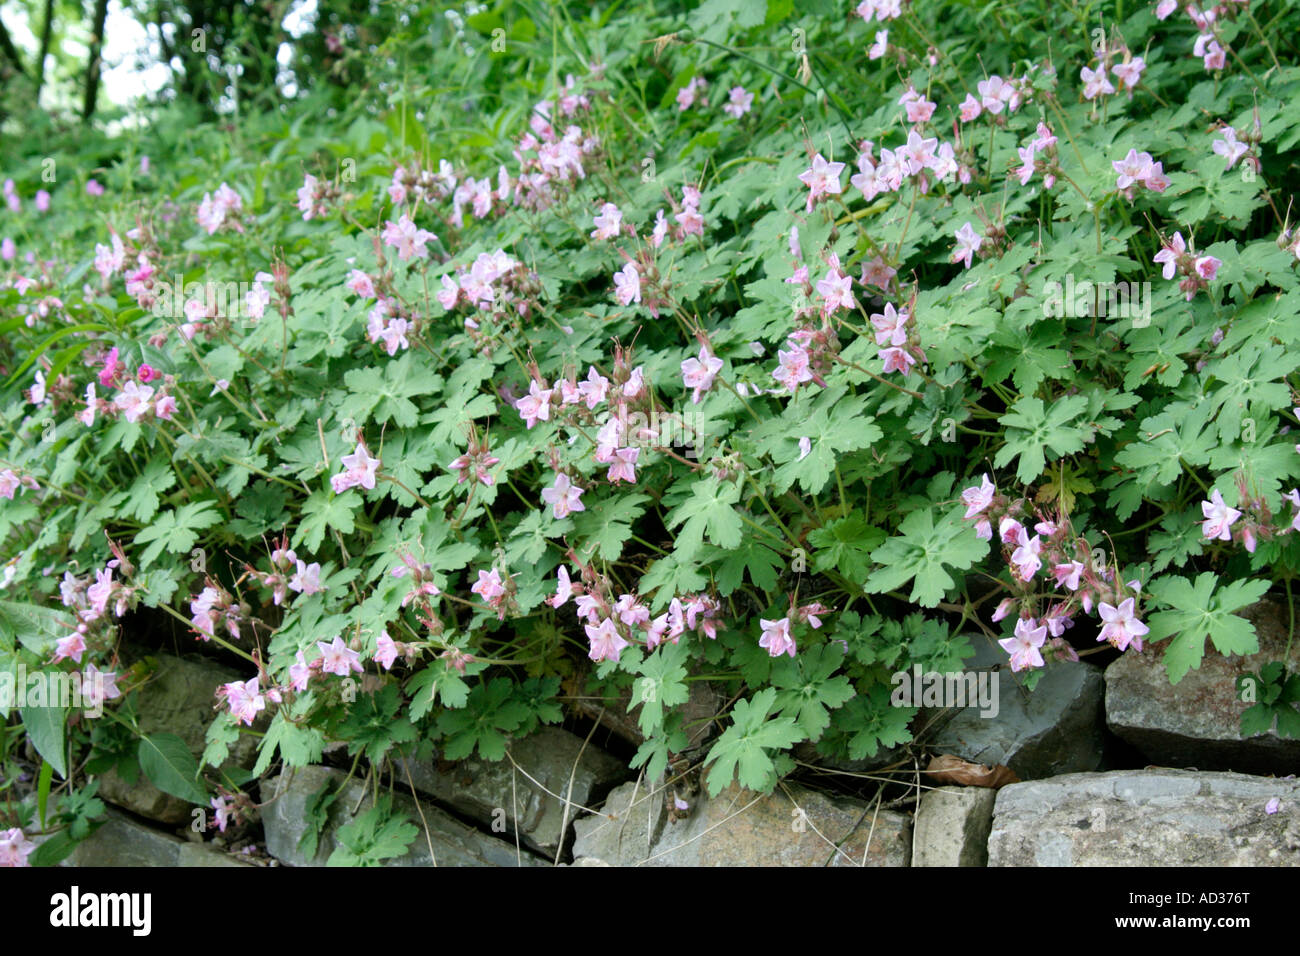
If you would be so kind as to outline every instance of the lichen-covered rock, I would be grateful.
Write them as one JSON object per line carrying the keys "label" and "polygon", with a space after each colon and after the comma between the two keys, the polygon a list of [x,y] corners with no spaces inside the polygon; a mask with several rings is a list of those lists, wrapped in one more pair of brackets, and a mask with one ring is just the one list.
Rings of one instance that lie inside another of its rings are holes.
{"label": "lichen-covered rock", "polygon": [[989,844],[989,866],[1300,866],[1300,781],[1228,773],[1162,769],[1075,774],[1007,786],[998,792]]}
{"label": "lichen-covered rock", "polygon": [[632,782],[614,790],[599,814],[582,818],[576,825],[574,852],[576,858],[592,857],[616,865],[705,866],[908,866],[910,847],[910,825],[907,816],[850,798],[833,798],[800,786],[786,784],[767,797],[733,785],[712,799],[701,792],[689,817],[670,822],[662,790],[652,793]]}
{"label": "lichen-covered rock", "polygon": [[504,820],[512,837],[517,823],[522,842],[552,857],[563,840],[562,824],[565,819],[564,797],[570,803],[566,822],[571,826],[575,818],[603,799],[614,785],[628,776],[627,766],[592,744],[560,728],[548,727],[510,744],[510,759],[492,762],[475,757],[446,765],[436,761],[406,761],[414,787],[486,826]]}
{"label": "lichen-covered rock", "polygon": [[[261,811],[268,853],[290,866],[325,866],[336,846],[338,830],[353,820],[353,808],[359,816],[373,806],[372,793],[356,778],[347,781],[344,773],[324,767],[312,766],[279,776],[263,783],[262,798],[271,802]],[[513,840],[497,839],[466,825],[435,806],[400,793],[394,795],[393,811],[404,814],[420,833],[404,855],[387,861],[386,866],[474,866],[529,866],[545,863],[524,847],[517,849]],[[320,834],[315,855],[308,856],[301,844],[309,826],[308,802],[327,785],[336,790],[342,784],[342,792],[329,808],[326,825]]]}
{"label": "lichen-covered rock", "polygon": [[[1278,737],[1276,730],[1245,739],[1240,732],[1240,716],[1251,704],[1238,700],[1237,676],[1257,672],[1264,663],[1282,660],[1287,644],[1289,621],[1284,604],[1265,600],[1236,612],[1254,624],[1260,649],[1256,655],[1225,657],[1208,647],[1200,668],[1188,671],[1178,684],[1171,684],[1157,645],[1141,654],[1128,651],[1106,668],[1105,718],[1111,730],[1143,753],[1151,762],[1178,767],[1192,767],[1202,770],[1232,770],[1256,773],[1291,773],[1300,767],[1300,739]],[[1293,674],[1300,666],[1300,642],[1295,642],[1287,666]]]}
{"label": "lichen-covered rock", "polygon": [[921,798],[913,825],[914,829],[912,866],[978,867],[987,865],[987,843],[992,824],[993,809],[998,791],[980,787],[942,787],[925,793]]}

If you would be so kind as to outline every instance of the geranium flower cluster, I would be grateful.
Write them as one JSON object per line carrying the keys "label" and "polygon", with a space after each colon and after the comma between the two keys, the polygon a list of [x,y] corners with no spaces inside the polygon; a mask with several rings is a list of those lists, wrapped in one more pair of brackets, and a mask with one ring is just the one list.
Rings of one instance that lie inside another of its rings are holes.
{"label": "geranium flower cluster", "polygon": [[441,159],[436,173],[422,168],[417,162],[398,167],[393,171],[391,183],[387,190],[394,205],[400,206],[410,202],[432,205],[436,199],[442,199],[452,195],[456,188],[458,180],[453,167],[446,159]]}
{"label": "geranium flower cluster", "polygon": [[196,218],[199,225],[212,235],[225,225],[238,232],[243,232],[243,227],[236,214],[243,210],[242,198],[229,186],[224,181],[214,194],[205,193],[197,211]]}
{"label": "geranium flower cluster", "polygon": [[1179,289],[1185,293],[1186,300],[1190,302],[1199,290],[1208,288],[1208,283],[1214,280],[1222,263],[1217,257],[1207,255],[1197,256],[1194,249],[1189,247],[1179,232],[1175,232],[1172,240],[1162,240],[1162,249],[1155,254],[1153,261],[1163,266],[1163,277],[1170,281],[1180,274]]}
{"label": "geranium flower cluster", "polygon": [[22,830],[18,828],[11,828],[0,832],[0,868],[15,868],[30,867],[29,857],[37,848],[35,843],[27,839]]}
{"label": "geranium flower cluster", "polygon": [[[1255,553],[1259,540],[1267,540],[1300,530],[1300,489],[1294,488],[1282,496],[1294,509],[1289,521],[1274,522],[1271,510],[1262,496],[1250,493],[1244,475],[1238,473],[1236,480],[1240,508],[1229,507],[1218,489],[1214,488],[1207,500],[1201,502],[1202,516],[1202,536],[1209,541],[1235,541],[1244,547],[1248,553]],[[1293,411],[1300,418],[1300,407]],[[1295,448],[1300,454],[1300,444]]]}
{"label": "geranium flower cluster", "polygon": [[327,215],[330,207],[338,202],[341,197],[341,192],[336,184],[328,180],[323,180],[311,174],[306,174],[303,185],[297,192],[297,207],[301,213],[304,221],[322,218]]}
{"label": "geranium flower cluster", "polygon": [[1017,176],[1022,186],[1027,185],[1035,173],[1042,174],[1044,189],[1052,189],[1061,170],[1057,158],[1057,138],[1046,124],[1040,121],[1034,136],[1025,146],[1018,148],[1021,166],[1012,171]]}
{"label": "geranium flower cluster", "polygon": [[210,577],[206,577],[204,589],[190,601],[191,626],[200,640],[209,643],[217,634],[222,629],[237,641],[241,636],[241,628],[251,624],[251,609],[247,604],[240,602]]}
{"label": "geranium flower cluster", "polygon": [[1161,162],[1156,162],[1150,154],[1131,149],[1123,159],[1111,162],[1117,175],[1116,190],[1129,202],[1133,202],[1136,186],[1140,184],[1153,192],[1162,193],[1169,187],[1169,180],[1164,174]]}
{"label": "geranium flower cluster", "polygon": [[760,647],[768,650],[770,656],[777,657],[785,654],[791,657],[796,656],[797,646],[792,630],[792,621],[808,623],[814,630],[822,626],[821,616],[833,610],[817,602],[808,605],[796,607],[792,600],[789,615],[778,620],[760,619],[761,636],[758,643]]}
{"label": "geranium flower cluster", "polygon": [[550,121],[552,105],[548,100],[537,104],[530,119],[530,131],[522,137],[514,154],[521,167],[515,183],[514,201],[524,208],[536,211],[547,208],[560,200],[577,181],[586,178],[584,163],[596,156],[600,147],[599,139],[585,133],[576,125],[569,125],[562,136],[558,136]]}
{"label": "geranium flower cluster", "polygon": [[539,279],[518,260],[498,248],[494,253],[481,253],[468,269],[457,268],[454,275],[446,274],[440,277],[441,288],[435,296],[447,312],[462,309],[474,310],[465,319],[465,330],[483,347],[488,347],[487,339],[477,334],[480,329],[478,312],[504,318],[512,313],[524,319],[534,312],[540,291]]}
{"label": "geranium flower cluster", "polygon": [[921,347],[910,307],[899,311],[892,303],[887,303],[882,313],[871,314],[870,320],[875,330],[875,337],[883,364],[884,374],[899,370],[905,377],[910,373],[911,367],[919,362],[926,365],[926,356]]}
{"label": "geranium flower cluster", "polygon": [[826,384],[824,375],[828,373],[839,350],[838,336],[829,325],[824,324],[819,327],[803,326],[790,333],[787,339],[788,349],[778,349],[778,367],[771,373],[773,378],[793,395],[801,384],[811,381],[824,388]]}
{"label": "geranium flower cluster", "polygon": [[309,564],[298,558],[295,552],[287,547],[287,537],[271,552],[270,561],[272,568],[270,572],[258,571],[250,566],[246,566],[246,572],[264,587],[272,590],[273,602],[277,607],[284,602],[289,591],[309,596],[325,590],[320,581],[321,565],[315,562]]}
{"label": "geranium flower cluster", "polygon": [[[1097,561],[1087,541],[1073,532],[1068,518],[1038,514],[1032,537],[1023,522],[1026,502],[1022,499],[1013,501],[998,492],[986,473],[979,484],[964,489],[961,496],[966,508],[964,519],[974,521],[978,537],[992,539],[995,521],[1003,555],[1011,571],[1013,586],[1019,593],[1000,602],[990,619],[996,623],[1018,610],[1014,635],[999,642],[1010,655],[1013,671],[1044,666],[1041,652],[1045,644],[1058,659],[1077,660],[1077,655],[1062,635],[1073,625],[1077,606],[1090,615],[1095,607],[1103,623],[1097,641],[1108,642],[1121,651],[1131,646],[1140,652],[1149,628],[1137,618],[1136,601],[1140,593],[1140,581],[1119,582],[1112,569]],[[1034,589],[1039,572],[1044,572],[1063,593],[1042,594]]]}
{"label": "geranium flower cluster", "polygon": [[580,570],[580,581],[573,581],[566,565],[562,564],[557,571],[557,590],[546,602],[557,609],[574,597],[577,617],[583,624],[590,645],[589,658],[598,662],[604,660],[618,661],[622,650],[634,643],[642,644],[650,652],[665,641],[676,644],[684,633],[694,631],[710,639],[716,639],[720,622],[721,604],[711,595],[690,594],[672,597],[667,611],[655,617],[640,597],[633,594],[620,594],[615,598],[609,582],[593,568],[578,561],[570,555]]}
{"label": "geranium flower cluster", "polygon": [[978,97],[968,92],[966,97],[959,106],[959,118],[962,123],[970,123],[986,112],[997,124],[1005,124],[1004,112],[1008,115],[1013,114],[1023,105],[1033,99],[1033,91],[1031,75],[1037,67],[1032,67],[1025,75],[1019,78],[1003,78],[995,73],[977,84]]}
{"label": "geranium flower cluster", "polygon": [[[84,408],[76,414],[76,419],[90,428],[99,414],[110,417],[120,414],[129,422],[138,423],[150,418],[170,422],[178,409],[175,397],[171,393],[177,383],[173,375],[160,376],[149,364],[142,364],[132,376],[119,357],[118,349],[114,347],[99,357],[98,361],[101,366],[96,382],[88,383],[84,395]],[[96,384],[106,390],[118,390],[111,398],[99,398]],[[148,383],[161,378],[162,386],[156,389]]]}
{"label": "geranium flower cluster", "polygon": [[486,434],[480,442],[475,426],[471,422],[467,451],[448,464],[448,469],[458,474],[457,484],[462,484],[474,478],[488,488],[494,484],[494,478],[488,471],[501,460],[490,454],[489,440]]}

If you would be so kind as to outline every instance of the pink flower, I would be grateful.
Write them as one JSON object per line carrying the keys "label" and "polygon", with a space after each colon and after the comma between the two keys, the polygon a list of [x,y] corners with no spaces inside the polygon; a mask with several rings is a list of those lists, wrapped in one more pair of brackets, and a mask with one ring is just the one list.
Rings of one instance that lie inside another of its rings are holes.
{"label": "pink flower", "polygon": [[1106,76],[1104,66],[1100,66],[1095,70],[1085,67],[1081,69],[1081,78],[1084,83],[1083,94],[1086,100],[1091,100],[1102,94],[1112,94],[1116,92]]}
{"label": "pink flower", "polygon": [[598,228],[589,235],[593,238],[600,240],[611,240],[618,237],[621,226],[622,213],[615,204],[607,202],[603,204],[599,212],[594,218],[594,223]]}
{"label": "pink flower", "polygon": [[636,480],[635,467],[640,449],[636,447],[628,447],[615,450],[609,460],[610,467],[607,473],[607,480],[613,483],[620,481],[626,481],[634,484]]}
{"label": "pink flower", "polygon": [[1265,804],[1265,813],[1268,815],[1276,814],[1279,810],[1281,805],[1279,798],[1273,797]]}
{"label": "pink flower", "polygon": [[14,868],[29,867],[28,857],[36,848],[36,844],[26,839],[21,828],[12,828],[5,831],[0,831],[0,867],[10,867]]}
{"label": "pink flower", "polygon": [[957,245],[951,256],[951,261],[955,263],[960,261],[964,262],[965,267],[969,269],[971,266],[972,256],[978,252],[983,243],[983,238],[976,233],[971,223],[967,221],[956,233]]}
{"label": "pink flower", "polygon": [[1118,609],[1104,602],[1098,603],[1098,611],[1104,623],[1098,636],[1098,641],[1109,641],[1121,651],[1125,651],[1131,642],[1139,653],[1142,649],[1141,637],[1149,632],[1149,628],[1136,619],[1134,611],[1134,599],[1130,597],[1121,602]]}
{"label": "pink flower", "polygon": [[990,505],[996,493],[996,489],[986,473],[981,475],[981,485],[965,488],[960,496],[967,507],[964,518],[968,519],[980,514]]}
{"label": "pink flower", "polygon": [[382,630],[377,640],[377,650],[372,658],[386,670],[390,670],[399,654],[399,649],[397,645],[388,634],[386,630]]}
{"label": "pink flower", "polygon": [[1009,653],[1011,669],[1014,673],[1026,668],[1033,668],[1046,666],[1039,650],[1047,639],[1047,626],[1036,626],[1033,618],[1017,620],[1014,636],[999,640],[999,645]]}
{"label": "pink flower", "polygon": [[471,588],[472,592],[480,595],[486,603],[492,604],[505,595],[506,590],[498,570],[493,569],[489,571],[478,571],[478,581]]}
{"label": "pink flower", "polygon": [[812,380],[811,358],[806,350],[801,347],[796,347],[790,350],[778,350],[779,365],[777,370],[772,373],[774,379],[788,388],[792,393],[796,391],[799,384]]}
{"label": "pink flower", "polygon": [[566,566],[561,564],[557,571],[557,586],[556,593],[545,600],[551,607],[557,608],[564,605],[574,593],[571,579]]}
{"label": "pink flower", "polygon": [[628,261],[623,269],[614,275],[615,292],[616,298],[620,305],[627,306],[633,302],[641,303],[641,287],[639,270],[634,262]]}
{"label": "pink flower", "polygon": [[897,311],[892,303],[886,303],[883,313],[871,314],[870,320],[875,329],[875,337],[877,345],[884,347],[889,346],[899,347],[905,345],[907,340],[907,333],[906,326],[909,319],[909,313],[905,310]]}
{"label": "pink flower", "polygon": [[754,94],[748,92],[741,86],[735,86],[729,92],[729,102],[723,106],[723,111],[737,119],[740,118],[751,110],[754,98]]}
{"label": "pink flower", "polygon": [[1072,591],[1078,590],[1080,583],[1080,577],[1085,565],[1077,561],[1072,561],[1068,563],[1055,565],[1052,570],[1058,587],[1064,587]]}
{"label": "pink flower", "polygon": [[1153,261],[1157,264],[1163,264],[1163,277],[1167,280],[1173,280],[1178,267],[1176,262],[1180,256],[1186,253],[1187,249],[1185,242],[1179,232],[1175,232],[1172,240],[1167,244],[1163,245],[1161,250],[1155,254]]}
{"label": "pink flower", "polygon": [[[197,214],[198,223],[212,236],[226,222],[232,213],[242,209],[242,199],[227,184],[222,183],[215,195],[205,193]],[[234,228],[242,230],[235,221]]]}
{"label": "pink flower", "polygon": [[789,617],[778,620],[772,620],[760,619],[762,635],[759,641],[759,646],[768,650],[770,656],[775,657],[786,654],[793,658],[796,653],[796,644],[791,634]]}
{"label": "pink flower", "polygon": [[881,350],[880,355],[883,361],[883,372],[887,374],[892,371],[901,371],[905,377],[910,373],[910,368],[916,364],[916,360],[905,348],[891,347]]}
{"label": "pink flower", "polygon": [[[175,398],[169,395],[164,395],[157,400],[154,407],[154,414],[159,420],[171,421],[178,407]],[[93,410],[88,409],[90,418],[93,422]]]}
{"label": "pink flower", "polygon": [[1160,0],[1156,7],[1155,15],[1157,19],[1162,21],[1172,14],[1178,7],[1178,0]]}
{"label": "pink flower", "polygon": [[692,402],[699,405],[703,394],[712,388],[717,374],[723,366],[723,361],[715,356],[710,355],[706,347],[701,346],[698,358],[690,358],[680,363],[685,387],[693,389]]}
{"label": "pink flower", "polygon": [[438,239],[433,233],[416,226],[409,216],[403,214],[397,223],[387,221],[383,233],[383,240],[386,245],[394,247],[398,250],[398,258],[404,262],[414,257],[426,258],[428,254],[425,244],[429,241]]}
{"label": "pink flower", "polygon": [[1231,540],[1230,526],[1242,515],[1241,511],[1227,506],[1217,488],[1212,493],[1210,500],[1201,503],[1204,518],[1203,525],[1203,537],[1213,540]]}
{"label": "pink flower", "polygon": [[289,668],[290,686],[294,691],[301,692],[306,690],[312,673],[312,668],[307,662],[303,653],[300,649],[296,652],[295,663]]}
{"label": "pink flower", "polygon": [[852,291],[852,280],[846,275],[833,269],[829,276],[817,283],[817,292],[824,298],[823,314],[829,315],[840,309],[852,310],[858,306]]}
{"label": "pink flower", "polygon": [[605,400],[610,384],[608,379],[600,375],[594,367],[589,367],[589,372],[586,380],[579,382],[577,386],[589,410],[594,410],[599,403]]}
{"label": "pink flower", "polygon": [[1000,114],[1012,99],[1015,93],[1014,87],[999,76],[994,75],[976,85],[980,96],[983,109],[994,115]]}
{"label": "pink flower", "polygon": [[265,710],[266,702],[259,689],[259,677],[255,677],[245,682],[233,682],[223,685],[222,691],[232,715],[241,723],[251,726],[259,712]]}
{"label": "pink flower", "polygon": [[1248,144],[1237,141],[1236,130],[1229,126],[1224,128],[1219,132],[1223,139],[1215,139],[1212,144],[1212,151],[1217,154],[1223,156],[1227,161],[1226,169],[1231,169],[1241,157],[1247,153],[1249,149]]}
{"label": "pink flower", "polygon": [[553,486],[543,489],[541,495],[544,502],[553,506],[553,514],[556,519],[563,519],[573,512],[586,510],[580,499],[584,489],[572,484],[568,474],[561,473],[556,476]]}
{"label": "pink flower", "polygon": [[887,51],[888,47],[888,30],[876,31],[874,43],[868,49],[868,60],[874,60],[879,59],[883,57]]}
{"label": "pink flower", "polygon": [[1011,562],[1021,580],[1028,581],[1041,569],[1042,563],[1040,556],[1042,545],[1041,538],[1036,534],[1034,537],[1023,541],[1011,556]]}
{"label": "pink flower", "polygon": [[594,661],[611,660],[617,662],[622,650],[630,644],[619,635],[616,626],[611,618],[605,618],[598,627],[590,624],[585,625],[585,630],[590,642],[589,658]]}
{"label": "pink flower", "polygon": [[322,655],[320,667],[323,672],[345,677],[352,672],[363,673],[359,652],[352,650],[342,641],[341,636],[337,635],[329,645],[322,641],[315,642]]}
{"label": "pink flower", "polygon": [[1123,89],[1134,90],[1140,81],[1141,74],[1147,65],[1141,56],[1116,64],[1112,68],[1112,72],[1119,80]]}
{"label": "pink flower", "polygon": [[376,294],[373,281],[367,273],[357,269],[352,269],[345,286],[358,295],[367,298],[375,298]]}
{"label": "pink flower", "polygon": [[548,421],[553,390],[545,387],[543,383],[533,380],[530,384],[529,394],[519,399],[514,406],[524,420],[528,429],[534,427],[538,421]]}
{"label": "pink flower", "polygon": [[1215,279],[1218,271],[1222,264],[1222,261],[1212,256],[1203,256],[1195,259],[1194,268],[1197,274],[1202,278],[1210,282]]}
{"label": "pink flower", "polygon": [[321,567],[319,563],[307,564],[301,560],[296,560],[297,573],[292,576],[288,582],[288,587],[294,591],[309,596],[324,590],[320,583],[320,575]]}
{"label": "pink flower", "polygon": [[86,649],[84,637],[80,632],[75,632],[70,635],[57,641],[56,646],[56,651],[51,663],[56,663],[65,659],[70,659],[79,664]]}
{"label": "pink flower", "polygon": [[134,381],[128,381],[114,400],[116,407],[122,411],[127,421],[133,423],[137,423],[147,414],[151,411],[150,402],[154,389],[148,386],[140,386]]}
{"label": "pink flower", "polygon": [[846,164],[839,162],[828,162],[818,152],[814,157],[811,167],[798,177],[810,189],[806,211],[811,212],[814,204],[820,197],[841,193],[842,189],[840,176]]}
{"label": "pink flower", "polygon": [[95,197],[102,196],[106,189],[93,178],[86,182],[85,192],[89,195]]}
{"label": "pink flower", "polygon": [[801,461],[811,453],[811,439],[807,436],[799,437],[798,446],[800,449],[800,454],[797,460]]}
{"label": "pink flower", "polygon": [[374,489],[376,482],[376,472],[381,463],[380,459],[370,457],[362,443],[358,443],[353,454],[343,456],[341,462],[345,470],[331,477],[331,485],[336,495],[358,485],[368,490]]}

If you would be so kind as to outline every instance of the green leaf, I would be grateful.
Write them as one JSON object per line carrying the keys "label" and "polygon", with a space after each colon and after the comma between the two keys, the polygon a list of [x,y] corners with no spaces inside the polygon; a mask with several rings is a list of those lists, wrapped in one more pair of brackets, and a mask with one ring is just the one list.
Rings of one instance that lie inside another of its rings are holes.
{"label": "green leaf", "polygon": [[946,590],[955,586],[955,582],[945,568],[945,564],[964,571],[988,553],[988,544],[977,537],[973,526],[964,524],[951,513],[935,525],[931,509],[925,508],[910,512],[899,527],[900,536],[893,537],[871,553],[872,560],[882,566],[869,577],[863,586],[865,591],[877,593],[895,590],[915,578],[909,600],[925,607],[934,607],[940,603]]}
{"label": "green leaf", "polygon": [[66,732],[67,707],[27,706],[19,709],[23,725],[33,746],[63,779],[67,779]]}
{"label": "green leaf", "polygon": [[650,738],[662,727],[665,708],[673,708],[685,703],[689,697],[689,690],[686,684],[687,670],[683,665],[689,656],[685,642],[663,645],[645,659],[640,665],[639,672],[642,676],[635,681],[631,707],[642,706],[638,720],[643,736]]}
{"label": "green leaf", "polygon": [[170,732],[141,736],[139,748],[139,761],[142,771],[158,789],[186,801],[205,806],[210,799],[202,786],[197,783],[199,771],[198,761],[181,738]]}
{"label": "green leaf", "polygon": [[676,537],[675,553],[687,560],[697,552],[706,534],[713,544],[725,549],[735,548],[741,543],[743,527],[741,519],[734,506],[740,499],[740,488],[735,484],[721,482],[716,476],[701,480],[695,480],[691,488],[691,497],[667,514],[665,525],[669,530],[682,526]]}
{"label": "green leaf", "polygon": [[760,792],[771,792],[777,781],[776,765],[768,750],[789,748],[806,736],[792,717],[770,718],[777,696],[776,689],[768,688],[757,693],[749,700],[738,701],[733,711],[733,723],[717,740],[704,763],[713,765],[707,776],[707,788],[710,796],[717,796],[738,777],[741,786]]}
{"label": "green leaf", "polygon": [[1059,399],[1047,410],[1040,399],[1033,397],[1023,398],[998,420],[1007,428],[1006,442],[994,457],[994,465],[1000,469],[1018,456],[1017,478],[1020,483],[1029,484],[1041,476],[1045,468],[1047,449],[1058,457],[1080,452],[1090,434],[1090,429],[1069,424],[1088,407],[1088,398],[1077,394]]}
{"label": "green leaf", "polygon": [[187,555],[198,539],[198,532],[217,524],[222,518],[211,501],[202,501],[185,505],[178,509],[165,512],[150,525],[137,534],[134,540],[135,546],[148,545],[140,557],[140,566],[145,568],[152,564],[164,551],[173,556]]}
{"label": "green leaf", "polygon": [[1218,651],[1225,656],[1254,654],[1260,649],[1253,624],[1231,612],[1259,600],[1271,585],[1265,580],[1234,581],[1216,590],[1217,575],[1206,571],[1198,576],[1194,584],[1185,578],[1174,576],[1159,578],[1151,582],[1150,592],[1154,598],[1173,609],[1152,614],[1149,623],[1149,641],[1156,642],[1174,636],[1165,653],[1164,661],[1171,683],[1178,683],[1189,669],[1199,669],[1204,653],[1205,640],[1208,636]]}

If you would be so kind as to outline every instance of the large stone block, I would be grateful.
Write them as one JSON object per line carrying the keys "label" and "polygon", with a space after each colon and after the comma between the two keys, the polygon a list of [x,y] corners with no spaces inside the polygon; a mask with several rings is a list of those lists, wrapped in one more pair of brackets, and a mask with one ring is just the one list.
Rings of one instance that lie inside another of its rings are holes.
{"label": "large stone block", "polygon": [[978,867],[987,865],[987,843],[992,824],[993,810],[997,791],[979,787],[942,787],[925,793],[920,800],[914,823],[912,866]]}
{"label": "large stone block", "polygon": [[1052,779],[1009,785],[998,792],[989,844],[989,866],[1300,866],[1300,781],[1227,773],[1161,769],[1063,775]]}
{"label": "large stone block", "polygon": [[[1300,739],[1280,738],[1275,730],[1249,738],[1240,735],[1240,716],[1251,705],[1237,699],[1237,676],[1258,671],[1265,662],[1282,660],[1287,644],[1289,621],[1284,604],[1266,600],[1237,612],[1255,625],[1260,651],[1255,655],[1226,657],[1208,647],[1199,669],[1189,670],[1177,685],[1170,683],[1159,644],[1141,654],[1128,651],[1106,669],[1105,719],[1112,731],[1143,753],[1151,762],[1178,767],[1191,767],[1202,770],[1232,770],[1264,774],[1293,772],[1300,767]],[[1293,674],[1300,666],[1300,641],[1294,643],[1287,666]]]}
{"label": "large stone block", "polygon": [[[324,866],[337,845],[337,831],[352,821],[354,808],[358,816],[374,806],[371,792],[357,779],[348,780],[331,807],[314,856],[308,857],[299,845],[309,826],[307,808],[310,799],[327,785],[336,790],[347,777],[341,771],[313,765],[263,782],[262,799],[271,801],[261,810],[268,853],[290,866]],[[536,865],[545,863],[526,848],[517,849],[513,841],[500,840],[466,825],[444,811],[422,800],[419,805],[408,794],[395,794],[392,808],[405,815],[421,832],[405,854],[386,863],[392,866],[497,866]]]}
{"label": "large stone block", "polygon": [[628,776],[627,766],[595,746],[560,728],[548,727],[510,744],[510,758],[494,762],[475,757],[449,764],[433,761],[406,761],[415,788],[436,798],[439,802],[486,825],[505,819],[512,837],[517,824],[521,839],[529,846],[552,857],[563,841],[564,801],[569,800],[568,824],[603,798],[614,785]]}
{"label": "large stone block", "polygon": [[872,804],[849,798],[835,798],[789,783],[767,797],[733,785],[714,798],[698,793],[691,815],[674,823],[669,820],[662,790],[652,793],[632,782],[615,789],[600,813],[577,821],[574,854],[578,861],[590,857],[616,865],[697,866],[908,866],[910,847],[910,823],[905,815],[885,810],[876,811]]}

